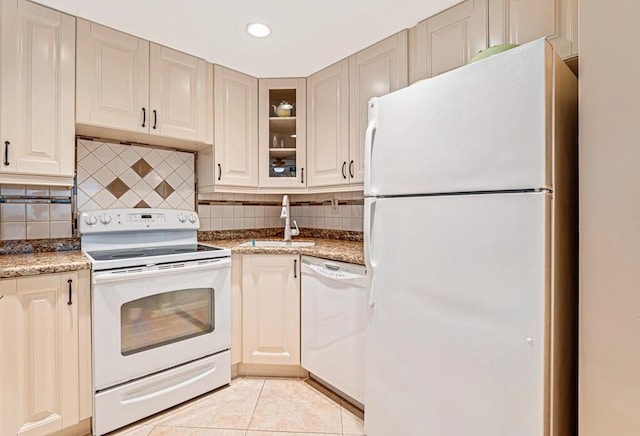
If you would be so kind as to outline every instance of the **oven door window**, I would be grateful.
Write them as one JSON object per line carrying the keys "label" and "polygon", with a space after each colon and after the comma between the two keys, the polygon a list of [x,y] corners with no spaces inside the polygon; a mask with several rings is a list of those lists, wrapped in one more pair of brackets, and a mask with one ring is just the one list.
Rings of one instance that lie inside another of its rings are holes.
{"label": "oven door window", "polygon": [[184,340],[212,332],[215,328],[214,309],[214,288],[193,288],[162,293],[131,301],[121,306],[121,354],[125,356],[130,355]]}

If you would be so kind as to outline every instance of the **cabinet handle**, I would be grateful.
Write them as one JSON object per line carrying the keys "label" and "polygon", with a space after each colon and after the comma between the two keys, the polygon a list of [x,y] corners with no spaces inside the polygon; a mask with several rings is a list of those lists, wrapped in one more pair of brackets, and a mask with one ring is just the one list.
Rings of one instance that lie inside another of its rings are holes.
{"label": "cabinet handle", "polygon": [[222,168],[220,163],[217,164],[218,168],[218,175],[217,180],[219,181],[221,180]]}
{"label": "cabinet handle", "polygon": [[293,270],[294,274],[294,278],[297,278],[297,261],[298,260],[294,259],[294,266]]}
{"label": "cabinet handle", "polygon": [[349,166],[349,174],[351,178],[354,178],[353,170],[354,160],[351,160]]}
{"label": "cabinet handle", "polygon": [[9,141],[5,141],[4,161],[4,163],[5,166],[11,165],[10,164],[8,160],[8,151],[10,143]]}
{"label": "cabinet handle", "polygon": [[347,161],[343,162],[342,171],[343,178],[346,179],[346,174],[345,169],[346,171],[346,166],[347,162],[345,162]]}
{"label": "cabinet handle", "polygon": [[146,123],[146,110],[143,106],[142,110],[143,114],[143,121],[141,127],[145,127]]}
{"label": "cabinet handle", "polygon": [[156,129],[157,123],[157,112],[154,108],[153,112],[154,118],[154,123],[152,128],[155,129]]}
{"label": "cabinet handle", "polygon": [[67,281],[68,285],[68,291],[69,293],[67,305],[72,305],[72,280],[70,279]]}
{"label": "cabinet handle", "polygon": [[304,168],[301,168],[301,183],[304,183]]}

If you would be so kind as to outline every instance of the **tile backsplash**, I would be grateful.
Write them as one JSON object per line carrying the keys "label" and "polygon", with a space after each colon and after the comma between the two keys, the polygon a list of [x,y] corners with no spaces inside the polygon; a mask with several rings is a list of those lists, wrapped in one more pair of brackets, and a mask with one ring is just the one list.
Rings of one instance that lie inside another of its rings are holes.
{"label": "tile backsplash", "polygon": [[1,185],[0,190],[0,234],[2,240],[67,238],[72,236],[72,218],[71,189],[60,187],[22,185]]}
{"label": "tile backsplash", "polygon": [[[199,195],[198,208],[201,224],[201,230],[229,230],[283,227],[285,221],[280,218],[282,206],[282,195],[274,194],[248,194],[213,193]],[[292,220],[296,220],[299,227],[304,228],[362,231],[363,215],[363,199],[362,192],[322,194],[296,194],[290,195],[291,213]],[[332,200],[336,207],[331,206]]]}
{"label": "tile backsplash", "polygon": [[131,208],[145,207],[190,210],[195,210],[195,157],[194,153],[85,139],[77,139],[77,202],[79,211],[102,209]]}

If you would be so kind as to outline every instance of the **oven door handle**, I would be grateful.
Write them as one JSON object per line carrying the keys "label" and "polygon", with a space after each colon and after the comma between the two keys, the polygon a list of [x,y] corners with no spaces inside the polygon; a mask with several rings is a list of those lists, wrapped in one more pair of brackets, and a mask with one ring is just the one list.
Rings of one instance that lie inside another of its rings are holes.
{"label": "oven door handle", "polygon": [[212,270],[230,267],[232,261],[229,258],[212,261],[207,261],[207,263],[196,263],[192,265],[187,265],[180,267],[175,264],[170,267],[163,265],[144,267],[137,269],[133,268],[120,271],[112,271],[105,273],[98,272],[93,275],[93,283],[98,284],[122,281],[135,279],[168,275],[172,275],[195,271]]}

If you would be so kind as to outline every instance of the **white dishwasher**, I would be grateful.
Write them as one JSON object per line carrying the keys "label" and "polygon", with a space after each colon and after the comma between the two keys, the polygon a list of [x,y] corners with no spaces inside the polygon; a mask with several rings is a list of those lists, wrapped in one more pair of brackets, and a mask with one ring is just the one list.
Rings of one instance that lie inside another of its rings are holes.
{"label": "white dishwasher", "polygon": [[365,266],[326,260],[307,256],[302,256],[302,280],[301,351],[302,367],[309,371],[313,377],[330,386],[363,407],[364,402],[365,341],[368,307],[368,283]]}

